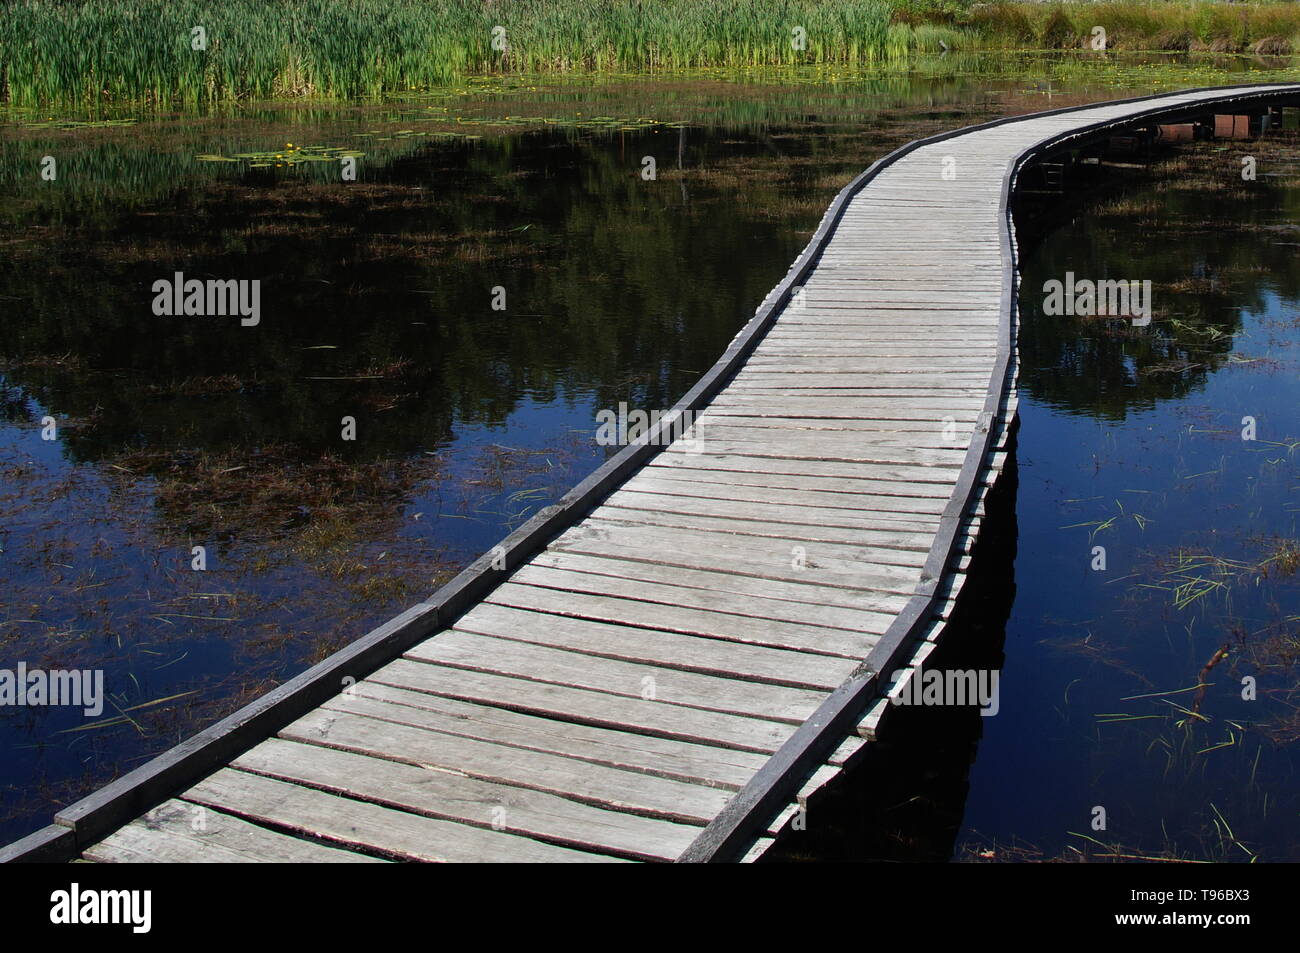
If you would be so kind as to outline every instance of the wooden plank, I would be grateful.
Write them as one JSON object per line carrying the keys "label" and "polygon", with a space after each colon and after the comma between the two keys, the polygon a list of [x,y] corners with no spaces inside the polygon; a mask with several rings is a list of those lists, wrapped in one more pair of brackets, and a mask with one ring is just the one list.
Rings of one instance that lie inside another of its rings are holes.
{"label": "wooden plank", "polygon": [[805,486],[790,488],[767,485],[756,485],[731,479],[723,470],[706,473],[696,471],[692,480],[673,479],[648,468],[625,484],[625,491],[661,495],[680,495],[715,500],[745,501],[827,508],[846,509],[852,512],[880,512],[900,514],[903,518],[937,516],[943,512],[948,500],[928,495],[910,496],[864,492],[867,488],[823,490]]}
{"label": "wooden plank", "polygon": [[[871,606],[877,604],[874,591],[824,585],[811,576],[795,582],[734,574],[718,570],[675,566],[652,560],[635,560],[570,551],[539,554],[530,569],[580,573],[603,579],[604,593],[617,597],[619,581],[667,586],[660,595],[648,589],[640,590],[640,601],[657,602],[660,598],[688,600],[682,589],[704,590],[717,597],[730,592],[757,601],[753,606],[741,601],[711,604],[712,611],[730,610],[727,614],[779,621],[779,615],[798,615],[803,628],[768,632],[739,630],[733,634],[729,627],[686,633],[726,644],[715,649],[724,653],[734,643],[858,660],[872,644],[873,629],[887,623],[887,617],[874,619]],[[466,615],[456,624],[471,627],[485,624],[484,618],[500,619],[521,611],[505,603],[484,603],[475,609],[484,614],[465,624]],[[625,639],[657,640],[673,632],[659,625],[628,628]],[[567,614],[545,619],[529,613],[530,624],[566,627],[582,617]],[[818,614],[819,623],[810,622],[807,605],[850,609],[842,614]],[[558,576],[544,588],[570,587],[565,591],[578,592],[570,576]],[[710,617],[700,617],[701,622],[719,621]],[[593,590],[602,580],[589,580]]]}
{"label": "wooden plank", "polygon": [[[828,533],[824,541],[792,534],[788,523],[783,532],[747,533],[738,525],[704,527],[666,523],[649,516],[641,521],[619,520],[616,512],[610,519],[588,519],[575,528],[594,541],[615,540],[628,551],[609,554],[585,552],[582,534],[567,535],[533,561],[535,565],[552,565],[550,559],[556,554],[568,553],[596,556],[608,555],[612,560],[669,564],[675,568],[645,577],[640,567],[629,567],[629,573],[611,573],[678,585],[743,592],[763,598],[789,598],[805,601],[797,596],[778,595],[765,587],[771,576],[760,571],[741,575],[733,580],[738,589],[728,590],[734,574],[716,572],[714,566],[683,572],[686,567],[662,555],[679,553],[681,546],[716,546],[723,555],[745,558],[757,549],[794,565],[814,551],[837,559],[900,567],[920,567],[925,561],[924,541],[911,534],[898,548],[881,544],[894,540],[870,539],[846,539],[842,532]],[[805,543],[819,542],[810,549]],[[645,546],[644,554],[634,551]]]}
{"label": "wooden plank", "polygon": [[760,753],[772,753],[793,730],[788,723],[663,704],[655,698],[633,697],[463,669],[398,659],[371,675],[369,682],[504,708],[577,724],[637,732],[660,737]]}
{"label": "wooden plank", "polygon": [[820,356],[794,357],[789,354],[777,354],[755,353],[746,366],[746,373],[755,374],[777,369],[787,372],[836,373],[856,373],[927,374],[955,372],[974,375],[987,374],[989,359],[983,355],[952,351],[942,351],[935,349],[926,354],[909,357],[906,362],[900,362],[895,355],[876,355],[861,353],[840,357]]}
{"label": "wooden plank", "polygon": [[[952,467],[962,459],[965,450],[939,447],[918,447],[907,440],[875,440],[871,442],[845,439],[831,440],[826,434],[793,432],[783,433],[777,438],[765,435],[756,435],[751,431],[729,430],[725,435],[715,426],[701,436],[708,455],[744,454],[782,459],[818,460],[914,466]],[[699,453],[675,443],[666,452]],[[823,448],[822,455],[818,455],[818,445]]]}
{"label": "wooden plank", "polygon": [[[799,688],[828,690],[836,686],[869,648],[869,638],[859,640],[860,650],[854,659],[648,629],[640,629],[484,604],[458,620],[455,631],[463,631],[644,664],[651,664],[693,672]],[[533,564],[519,572],[531,574],[524,581],[557,577],[556,587],[580,576],[616,582],[611,576],[562,570]],[[679,586],[663,596],[668,601]],[[633,580],[633,584],[647,586],[651,584]]]}
{"label": "wooden plank", "polygon": [[[809,541],[873,546],[879,553],[887,549],[897,551],[905,557],[927,553],[931,537],[924,533],[905,533],[871,530],[856,530],[816,525],[784,523],[658,512],[609,506],[602,509],[600,519],[590,521],[589,525],[623,524],[630,523],[653,528],[670,526],[717,531],[739,536],[751,536],[792,542]],[[899,558],[899,564],[913,564],[912,558]]]}
{"label": "wooden plank", "polygon": [[[774,838],[783,831],[786,827],[801,810],[800,805],[796,802],[791,802],[773,818],[766,829],[766,834]],[[759,836],[754,843],[763,839]]]}
{"label": "wooden plank", "polygon": [[731,790],[737,789],[761,766],[763,759],[760,754],[664,738],[640,732],[608,729],[403,689],[366,680],[323,706],[478,739],[564,755],[571,758]]}
{"label": "wooden plank", "polygon": [[889,397],[877,398],[859,395],[812,395],[803,393],[783,395],[756,394],[745,392],[728,393],[713,403],[706,413],[710,415],[756,415],[841,418],[848,419],[899,420],[917,419],[930,420],[948,413],[960,420],[976,420],[983,406],[978,394],[960,395],[920,395],[904,400]]}
{"label": "wooden plank", "polygon": [[[629,523],[654,528],[680,527],[722,532],[738,536],[753,536],[788,540],[792,543],[808,541],[864,545],[900,551],[904,554],[927,551],[930,535],[924,532],[903,532],[883,530],[858,530],[814,524],[773,522],[764,520],[683,514],[618,506],[602,507],[600,519],[591,521],[588,525],[625,524]],[[900,560],[900,564],[911,564],[912,559]]]}
{"label": "wooden plank", "polygon": [[182,795],[187,801],[353,848],[359,848],[398,860],[429,862],[526,862],[555,863],[621,862],[616,857],[555,846],[511,833],[436,819],[233,769],[223,769],[205,779]]}
{"label": "wooden plank", "polygon": [[85,851],[86,859],[106,863],[136,862],[159,863],[383,863],[382,859],[332,847],[279,833],[216,810],[171,799],[117,830]]}
{"label": "wooden plank", "polygon": [[710,453],[706,455],[670,451],[656,458],[656,474],[672,468],[734,472],[799,475],[851,479],[893,481],[914,484],[935,483],[947,488],[955,484],[960,468],[935,466],[879,464],[844,461],[831,461],[776,457],[742,453]]}
{"label": "wooden plank", "polygon": [[330,748],[270,738],[233,761],[231,767],[416,814],[509,832],[562,846],[642,860],[672,860],[698,831],[698,827],[627,813],[607,810],[543,792],[488,782],[461,775]]}
{"label": "wooden plank", "polygon": [[76,840],[71,829],[59,825],[49,825],[0,849],[0,863],[58,863],[76,855]]}
{"label": "wooden plank", "polygon": [[792,413],[782,416],[754,414],[703,414],[696,422],[696,437],[704,441],[717,432],[725,437],[740,436],[779,441],[790,433],[823,435],[830,439],[847,438],[872,442],[884,439],[903,441],[908,446],[946,448],[968,445],[976,420],[960,421],[949,411],[936,410],[928,418],[910,419],[873,420],[860,417],[855,419],[802,416]]}
{"label": "wooden plank", "polygon": [[823,693],[685,672],[648,664],[634,664],[452,630],[413,648],[406,656],[411,659],[582,688],[602,690],[610,694],[640,697],[651,687],[658,702],[796,723],[803,722],[823,697]]}
{"label": "wooden plank", "polygon": [[897,398],[889,402],[892,406],[866,406],[870,401],[845,397],[827,399],[824,395],[806,395],[800,393],[789,395],[782,400],[763,399],[761,395],[737,395],[738,400],[712,407],[696,419],[701,429],[708,430],[714,425],[810,428],[867,432],[912,431],[932,432],[951,419],[959,425],[968,425],[978,420],[983,409],[970,398]]}
{"label": "wooden plank", "polygon": [[939,386],[958,384],[977,385],[987,380],[978,372],[942,372],[931,370],[924,372],[895,369],[860,370],[855,372],[840,372],[810,368],[805,370],[786,368],[746,368],[737,379],[748,384],[785,387],[797,390],[804,387],[819,387],[858,388],[885,384],[897,388],[911,388],[929,393]]}
{"label": "wooden plank", "polygon": [[[874,550],[845,544],[823,543],[794,544],[784,541],[737,540],[729,534],[661,527],[657,529],[634,525],[604,527],[586,523],[553,544],[552,551],[643,562],[765,580],[784,580],[794,583],[810,583],[881,592],[910,592],[920,568],[915,558],[877,559]],[[760,615],[741,606],[725,610],[739,614]],[[817,580],[822,572],[836,575],[833,580]]]}
{"label": "wooden plank", "polygon": [[[857,634],[873,626],[873,621],[864,610],[860,627],[852,629],[786,621],[765,616],[751,616],[698,609],[693,607],[652,604],[628,599],[554,590],[542,587],[509,583],[498,589],[487,602],[494,604],[567,616],[743,642],[797,648],[821,644],[838,653],[845,649],[844,633]],[[834,619],[828,612],[824,618]]]}
{"label": "wooden plank", "polygon": [[939,399],[959,399],[969,397],[975,389],[974,385],[957,384],[937,385],[918,392],[915,388],[874,385],[850,387],[838,386],[803,386],[795,388],[781,385],[737,380],[729,393],[742,396],[760,396],[785,398],[800,400],[810,397],[830,397],[841,400],[865,397],[900,399],[905,402]]}
{"label": "wooden plank", "polygon": [[354,712],[319,708],[281,730],[281,739],[326,747],[417,766],[442,770],[497,784],[549,793],[598,807],[685,823],[705,823],[722,808],[730,794],[717,788],[634,772],[537,750],[506,745],[395,722],[378,720]]}
{"label": "wooden plank", "polygon": [[[667,547],[649,550],[625,543],[589,540],[574,544],[572,550],[587,554],[626,560],[635,560],[703,571],[718,571],[761,579],[839,587],[859,593],[863,609],[892,610],[899,596],[910,596],[921,573],[920,567],[838,559],[825,548],[810,543],[801,554],[788,545],[772,545],[739,557],[720,550],[715,555]],[[517,575],[513,581],[576,592],[606,593],[640,601],[664,603],[665,590],[655,591],[648,584],[616,587],[612,581],[551,579],[543,584],[536,576]],[[782,616],[791,608],[764,602],[761,611],[746,608],[745,600],[731,600],[718,593],[719,603],[711,607],[705,599],[699,608],[711,608],[761,619]],[[694,604],[700,598],[686,591],[672,594],[683,605]],[[858,626],[870,620],[858,620]]]}
{"label": "wooden plank", "polygon": [[866,511],[758,502],[709,499],[678,495],[618,491],[610,497],[610,506],[642,510],[759,520],[800,525],[816,524],[854,529],[925,533],[933,533],[938,519],[922,514],[901,514],[896,512]]}
{"label": "wooden plank", "polygon": [[720,481],[724,475],[728,484],[828,492],[865,493],[872,496],[917,497],[948,500],[952,485],[946,482],[920,483],[897,480],[873,479],[861,476],[853,478],[777,472],[769,470],[734,470],[724,467],[707,470],[703,468],[664,464],[647,468],[642,472],[659,480],[676,480],[687,482],[702,479]]}

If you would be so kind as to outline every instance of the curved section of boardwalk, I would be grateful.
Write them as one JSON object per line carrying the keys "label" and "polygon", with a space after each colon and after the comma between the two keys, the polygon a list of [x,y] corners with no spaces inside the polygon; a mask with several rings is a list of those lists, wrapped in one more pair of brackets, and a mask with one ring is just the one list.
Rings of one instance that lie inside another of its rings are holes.
{"label": "curved section of boardwalk", "polygon": [[[151,810],[105,836],[87,825],[75,847],[92,860],[493,860],[582,861],[753,858],[801,802],[860,752],[884,713],[885,673],[923,662],[953,604],[1014,411],[1014,254],[1005,205],[1020,161],[1050,143],[1119,123],[1233,99],[1258,103],[1300,88],[1255,87],[1196,92],[1022,118],[915,145],[873,169],[838,198],[809,249],[759,312],[770,319],[747,330],[744,365],[713,396],[689,433],[640,467],[582,519],[556,535],[458,618],[219,767],[159,798],[127,783],[111,795]],[[60,816],[65,826],[104,812],[104,801]]]}

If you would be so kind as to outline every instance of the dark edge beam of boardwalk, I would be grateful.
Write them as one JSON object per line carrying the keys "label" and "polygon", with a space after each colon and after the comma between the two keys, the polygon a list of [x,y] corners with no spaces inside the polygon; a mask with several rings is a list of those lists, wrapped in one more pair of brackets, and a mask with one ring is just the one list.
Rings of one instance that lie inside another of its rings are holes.
{"label": "dark edge beam of boardwalk", "polygon": [[[613,490],[664,448],[658,444],[682,413],[702,409],[738,371],[817,262],[852,199],[881,171],[920,147],[1021,120],[1161,99],[1170,92],[998,119],[911,142],[879,160],[840,191],[792,268],[711,368],[652,429],[589,475],[554,505],[546,507],[431,596],[262,697],[55,815],[55,823],[0,850],[0,862],[72,860],[79,852],[339,693],[349,678],[359,680],[453,622],[559,534],[590,512]],[[832,751],[871,699],[920,625],[927,622],[988,451],[991,427],[1001,405],[1009,359],[1015,268],[1006,202],[1017,171],[1028,159],[1073,138],[1091,135],[1106,128],[1132,125],[1152,116],[1192,115],[1242,99],[1263,102],[1274,96],[1296,98],[1295,85],[1255,83],[1177,91],[1213,95],[1207,102],[1162,108],[1070,129],[1020,154],[1008,171],[1000,201],[1004,246],[999,348],[981,420],[926,562],[918,591],[866,659],[712,821],[680,859],[684,861],[733,860],[785,805],[799,784]],[[1252,90],[1243,96],[1219,96],[1235,89]]]}

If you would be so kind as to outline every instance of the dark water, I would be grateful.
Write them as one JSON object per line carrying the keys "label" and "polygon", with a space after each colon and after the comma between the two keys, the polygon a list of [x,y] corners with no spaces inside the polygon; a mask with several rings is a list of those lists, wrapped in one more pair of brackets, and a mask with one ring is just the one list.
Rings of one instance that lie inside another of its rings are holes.
{"label": "dark water", "polygon": [[[1069,211],[1026,210],[1035,244],[1023,263],[1017,556],[1014,569],[1015,599],[1006,631],[1002,711],[985,722],[961,833],[971,847],[1017,847],[1054,856],[1079,848],[1104,853],[1088,837],[1125,853],[1236,861],[1300,859],[1297,704],[1300,699],[1300,591],[1296,575],[1300,418],[1300,275],[1295,266],[1300,233],[1300,142],[1292,131],[1269,142],[1199,144],[1174,161]],[[1053,317],[1042,313],[1044,281],[1078,276],[1151,280],[1155,321],[1141,330],[1120,319]],[[1257,156],[1259,178],[1241,180],[1241,155]],[[1105,830],[1094,828],[1095,808],[1105,808]],[[1093,569],[1097,546],[1105,550],[1105,570]],[[1253,417],[1255,440],[1242,438]]]}
{"label": "dark water", "polygon": [[[1022,80],[948,76],[827,84],[667,82],[597,88],[495,89],[389,106],[164,117],[106,129],[1,127],[0,369],[0,667],[103,668],[109,700],[99,718],[60,708],[0,708],[0,842],[42,826],[55,809],[180,740],[415,602],[601,463],[593,422],[601,407],[668,407],[708,368],[802,247],[835,191],[874,159],[912,138],[989,117],[1121,93],[1078,85],[1044,90]],[[1295,671],[1269,668],[1256,703],[1233,702],[1228,674],[1248,671],[1244,648],[1220,665],[1200,710],[1215,720],[1182,736],[1167,718],[1099,725],[1096,713],[1167,714],[1159,700],[1122,701],[1123,696],[1187,688],[1235,624],[1253,632],[1286,616],[1288,577],[1249,578],[1180,610],[1161,589],[1176,547],[1207,547],[1221,559],[1254,560],[1256,534],[1295,535],[1286,496],[1294,482],[1286,435],[1295,372],[1231,363],[1236,353],[1285,355],[1295,316],[1285,233],[1176,228],[1148,243],[1150,212],[1060,220],[1025,264],[1027,289],[1049,276],[1117,268],[1164,283],[1231,273],[1226,290],[1170,293],[1148,336],[1125,340],[1025,309],[1015,604],[1010,608],[1011,549],[988,557],[999,595],[971,622],[996,646],[1009,609],[1002,715],[961,729],[948,757],[960,779],[929,798],[943,810],[907,819],[946,832],[929,845],[1022,842],[1054,854],[1087,826],[1092,805],[1107,805],[1111,829],[1097,839],[1160,851],[1162,819],[1182,849],[1208,855],[1204,808],[1211,800],[1251,849],[1294,841],[1290,747],[1264,738],[1296,686]],[[155,317],[151,284],[180,270],[186,277],[261,280],[262,322],[242,328],[237,317]],[[1264,178],[1252,197],[1197,189],[1155,196],[1197,222],[1284,223],[1291,186]],[[194,156],[288,149],[288,143],[365,151],[357,182],[341,184],[327,162],[291,169],[195,161]],[[1089,527],[1058,527],[1108,519],[1106,573],[1091,573]],[[1260,422],[1255,446],[1213,433],[1249,412]],[[878,836],[891,805],[860,800],[847,808]],[[34,170],[46,154],[60,158],[60,179],[43,184]],[[1142,368],[1188,356],[1195,368],[1146,374]],[[1227,718],[1242,726],[1232,747],[1193,753],[1223,740]],[[963,767],[982,727],[967,802]],[[1150,754],[1158,736],[1176,751],[1168,766]],[[207,547],[207,571],[191,570],[194,545]],[[41,440],[45,416],[56,418],[58,440]],[[341,440],[343,417],[356,419],[356,440]],[[657,179],[641,178],[645,155],[656,157]]]}

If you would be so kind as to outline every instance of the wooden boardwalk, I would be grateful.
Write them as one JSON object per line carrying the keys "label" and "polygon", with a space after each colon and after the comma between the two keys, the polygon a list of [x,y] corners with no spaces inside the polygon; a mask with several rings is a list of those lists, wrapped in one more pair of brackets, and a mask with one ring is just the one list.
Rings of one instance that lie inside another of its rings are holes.
{"label": "wooden boardwalk", "polygon": [[[587,503],[540,523],[510,544],[510,568],[485,583],[482,563],[442,601],[436,628],[425,604],[371,636],[366,658],[334,663],[287,686],[285,694],[72,807],[23,849],[103,861],[577,861],[754,859],[808,799],[867,746],[888,710],[885,675],[900,666],[920,666],[939,637],[961,588],[987,491],[1000,472],[1016,403],[1014,245],[1006,206],[1018,167],[1030,156],[1112,125],[1212,110],[1218,99],[1241,111],[1296,97],[1300,86],[1203,90],[1003,121],[914,144],[874,166],[840,194],[805,252],[703,386],[680,406],[702,408],[691,431],[659,453],[642,447],[575,493]],[[382,641],[404,631],[409,645]],[[301,705],[307,685],[320,700]]]}

